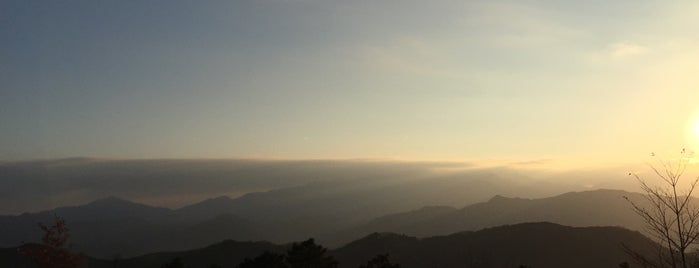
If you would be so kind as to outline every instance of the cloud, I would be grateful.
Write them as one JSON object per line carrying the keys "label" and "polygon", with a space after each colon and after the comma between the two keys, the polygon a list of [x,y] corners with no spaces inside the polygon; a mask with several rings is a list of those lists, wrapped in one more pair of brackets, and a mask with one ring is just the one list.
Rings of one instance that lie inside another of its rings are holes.
{"label": "cloud", "polygon": [[473,3],[471,10],[476,11],[461,20],[463,24],[477,27],[478,40],[484,41],[496,46],[512,48],[545,48],[549,51],[551,46],[569,46],[589,37],[589,33],[579,27],[557,17],[556,13],[538,5],[528,5],[517,2],[508,3],[502,2],[485,1]]}
{"label": "cloud", "polygon": [[359,46],[358,50],[368,67],[377,69],[382,72],[399,73],[431,77],[450,78],[458,77],[459,73],[455,72],[456,66],[449,59],[450,51],[441,45],[441,41],[422,38],[411,36],[400,36],[369,45]]}
{"label": "cloud", "polygon": [[631,57],[641,55],[647,53],[649,49],[646,47],[636,44],[628,42],[618,42],[609,45],[607,49],[612,58],[618,59]]}
{"label": "cloud", "polygon": [[[377,183],[383,185],[412,185],[418,181],[469,180],[473,179],[488,183],[505,183],[515,188],[534,182],[547,189],[547,194],[580,189],[567,186],[590,184],[604,188],[635,189],[635,182],[625,176],[628,165],[622,168],[582,170],[555,170],[546,168],[554,159],[537,159],[529,161],[483,161],[473,162],[369,160],[365,159],[327,160],[279,160],[217,159],[195,160],[179,159],[117,160],[76,158],[69,159],[11,162],[0,163],[0,215],[16,214],[28,211],[33,212],[68,205],[78,205],[109,196],[116,196],[145,204],[170,207],[178,207],[221,195],[236,197],[246,193],[316,184],[340,183],[337,185],[356,186]],[[464,194],[468,194],[468,188],[463,188]],[[484,180],[483,174],[492,179]],[[532,189],[545,189],[538,186]]]}
{"label": "cloud", "polygon": [[540,159],[521,161],[511,162],[510,165],[515,166],[538,166],[551,164],[551,163],[555,161],[552,159],[547,159]]}

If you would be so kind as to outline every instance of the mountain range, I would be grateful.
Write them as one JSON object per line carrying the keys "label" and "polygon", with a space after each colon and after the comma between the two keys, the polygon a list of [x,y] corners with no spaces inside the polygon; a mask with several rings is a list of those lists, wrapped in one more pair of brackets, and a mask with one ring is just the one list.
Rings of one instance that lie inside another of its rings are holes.
{"label": "mountain range", "polygon": [[[659,246],[638,232],[618,227],[571,227],[542,222],[500,226],[474,231],[459,232],[448,235],[425,238],[418,238],[391,233],[374,233],[352,242],[340,248],[327,252],[337,260],[341,267],[357,267],[380,254],[388,254],[391,261],[407,268],[432,267],[478,267],[482,268],[497,267],[518,267],[522,265],[539,268],[567,267],[571,268],[596,267],[616,267],[623,262],[633,263],[633,258],[626,252],[626,246],[639,254],[653,256]],[[123,267],[138,268],[156,268],[176,258],[180,259],[185,267],[202,268],[218,265],[222,267],[233,267],[247,258],[252,258],[266,251],[283,254],[289,249],[289,245],[278,245],[265,242],[242,242],[227,240],[206,247],[186,251],[155,253],[130,258],[97,259],[88,257],[87,266],[93,268]],[[0,264],[4,267],[30,267],[26,258],[18,255],[16,249],[0,249]]]}
{"label": "mountain range", "polygon": [[527,222],[547,221],[570,226],[621,226],[635,230],[643,230],[644,226],[638,215],[631,210],[631,206],[624,196],[641,205],[645,205],[645,199],[641,194],[615,190],[603,190],[572,192],[546,198],[535,199],[509,198],[498,195],[485,202],[473,204],[459,209],[447,206],[430,206],[411,211],[387,215],[376,218],[368,222],[337,233],[323,241],[327,244],[333,246],[341,245],[362,235],[374,232],[394,232],[419,237],[426,237],[438,235],[443,235],[466,230],[475,230],[495,226]]}
{"label": "mountain range", "polygon": [[[447,206],[430,206],[406,212],[384,214],[372,219],[360,218],[353,214],[376,209],[361,201],[351,202],[357,195],[347,195],[340,197],[335,193],[302,196],[303,189],[287,189],[249,195],[235,199],[224,197],[210,199],[175,210],[148,206],[113,197],[95,201],[83,206],[65,207],[39,213],[27,213],[15,216],[0,216],[0,247],[14,247],[26,242],[39,241],[41,233],[36,222],[50,223],[54,214],[66,219],[71,230],[73,245],[76,249],[94,257],[111,258],[115,256],[130,257],[153,252],[191,249],[205,246],[220,240],[254,241],[263,240],[275,243],[286,243],[312,237],[334,249],[373,232],[391,232],[418,237],[428,237],[515,223],[544,221],[573,226],[621,226],[635,230],[642,230],[642,224],[622,196],[627,196],[634,200],[643,200],[640,194],[615,190],[601,190],[569,193],[541,199],[508,198],[497,195],[488,201],[465,206],[459,209]],[[404,207],[395,207],[390,210],[379,210],[393,212]],[[372,202],[382,204],[379,198],[373,198]],[[388,199],[383,204],[395,202]],[[376,215],[381,213],[375,212],[368,215]]]}
{"label": "mountain range", "polygon": [[[301,191],[304,196],[312,188],[350,194],[362,189],[379,191],[383,188],[391,188],[397,194],[413,191],[416,195],[414,200],[409,197],[403,199],[414,203],[406,205],[406,209],[428,205],[449,205],[462,206],[470,203],[483,201],[495,194],[534,198],[570,191],[583,189],[590,186],[623,189],[634,180],[623,179],[624,170],[614,170],[553,172],[534,171],[519,168],[523,163],[515,163],[511,166],[493,167],[480,167],[463,162],[367,160],[357,159],[335,160],[266,160],[244,159],[134,159],[130,160],[87,158],[68,158],[64,159],[0,162],[0,215],[7,215],[48,210],[59,206],[78,205],[109,196],[118,196],[136,202],[174,208],[185,206],[211,197],[226,196],[237,198],[249,193],[263,193],[268,191],[285,189],[288,194]],[[333,184],[349,186],[346,192],[341,188],[332,189]],[[417,204],[425,200],[434,202]],[[468,189],[481,190],[472,192]]]}

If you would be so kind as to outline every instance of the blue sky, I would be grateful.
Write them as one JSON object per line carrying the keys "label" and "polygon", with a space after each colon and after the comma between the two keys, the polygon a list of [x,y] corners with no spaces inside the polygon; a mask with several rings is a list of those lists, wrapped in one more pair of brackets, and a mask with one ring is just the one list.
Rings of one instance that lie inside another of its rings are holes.
{"label": "blue sky", "polygon": [[696,60],[699,55],[699,28],[693,27],[699,14],[699,4],[652,1],[410,1],[287,1],[0,1],[0,159],[10,160],[82,156],[124,158],[375,158],[452,160],[494,159],[594,161],[635,160],[650,151],[696,146],[696,137],[689,131],[695,124],[699,96]]}

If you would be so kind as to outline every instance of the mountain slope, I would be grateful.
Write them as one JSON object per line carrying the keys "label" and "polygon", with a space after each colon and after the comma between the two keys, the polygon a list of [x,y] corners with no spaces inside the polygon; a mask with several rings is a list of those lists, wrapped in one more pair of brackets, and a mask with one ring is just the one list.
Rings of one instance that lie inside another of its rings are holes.
{"label": "mountain slope", "polygon": [[517,181],[522,179],[521,175],[513,174],[509,177],[491,170],[476,170],[467,173],[424,179],[406,179],[378,180],[367,178],[315,182],[300,186],[274,190],[260,193],[251,193],[235,199],[227,205],[230,212],[241,217],[260,223],[277,223],[281,228],[273,228],[275,242],[285,242],[303,239],[310,236],[319,237],[336,232],[387,214],[394,213],[425,206],[454,205],[460,206],[486,200],[496,194],[509,194],[531,196],[537,196],[549,191],[545,189],[537,189],[531,184],[523,185]]}
{"label": "mountain slope", "polygon": [[[0,216],[0,246],[9,247],[25,242],[39,241],[40,231],[36,226],[36,222],[50,222],[54,214],[65,218],[72,230],[75,247],[97,256],[130,256],[158,250],[181,250],[187,248],[185,243],[160,243],[181,237],[183,241],[196,241],[188,249],[217,241],[192,238],[185,233],[194,230],[199,230],[200,237],[223,239],[246,239],[267,240],[278,243],[300,240],[309,237],[321,237],[386,214],[394,213],[428,205],[462,205],[484,200],[497,193],[525,193],[532,189],[515,183],[522,176],[505,171],[478,170],[435,177],[408,176],[404,177],[386,175],[385,171],[369,169],[360,175],[353,176],[338,174],[339,179],[319,179],[315,182],[264,192],[250,193],[234,199],[223,196],[214,198],[173,210],[142,205],[111,197],[80,206],[58,208],[53,210],[16,216]],[[233,215],[240,220],[232,221],[226,230],[216,228],[192,229],[196,225],[201,225],[222,215]],[[252,230],[249,223],[264,228],[264,233]],[[397,167],[390,174],[406,174]],[[235,229],[248,231],[235,233]]]}
{"label": "mountain slope", "polygon": [[186,267],[194,268],[197,267],[207,268],[214,264],[223,267],[233,267],[241,262],[248,257],[254,257],[266,251],[280,253],[286,252],[286,246],[275,245],[267,242],[242,242],[227,240],[209,246],[193,250],[177,252],[169,252],[149,254],[133,258],[120,260],[98,260],[94,259],[90,260],[89,267],[94,268],[112,268],[117,263],[118,267],[141,268],[151,268],[160,267],[167,262],[175,258],[180,258]]}
{"label": "mountain slope", "polygon": [[[131,219],[137,221],[149,221],[153,219],[164,217],[170,213],[170,209],[153,207],[128,201],[114,197],[108,197],[108,198],[97,200],[81,206],[60,207],[52,210],[35,213],[26,213],[16,216],[0,216],[0,246],[4,247],[15,246],[25,242],[30,242],[39,241],[41,235],[41,231],[37,226],[38,223],[48,223],[52,222],[54,215],[60,216],[68,222],[75,233],[78,233],[85,229],[78,226],[80,222],[97,222],[101,223],[114,222],[119,222],[123,223],[125,219]],[[90,235],[98,235],[102,232],[95,232],[89,231]]]}
{"label": "mountain slope", "polygon": [[[490,228],[472,232],[461,232],[445,236],[440,236],[421,239],[389,233],[375,233],[330,252],[339,262],[341,267],[356,267],[379,254],[389,254],[392,261],[406,268],[435,267],[517,267],[522,264],[537,268],[580,267],[616,267],[620,262],[633,262],[623,249],[622,244],[628,245],[636,251],[649,256],[655,252],[657,245],[639,233],[616,227],[570,227],[549,223],[524,223]],[[176,257],[180,257],[187,268],[207,267],[212,264],[232,267],[247,257],[254,257],[266,250],[279,253],[285,252],[287,246],[278,246],[262,242],[242,242],[226,241],[206,248],[190,251],[152,254],[129,259],[121,260],[120,264],[129,267],[156,267]],[[108,261],[93,261],[89,267],[110,267]]]}
{"label": "mountain slope", "polygon": [[571,226],[621,226],[635,230],[642,230],[643,224],[640,218],[632,211],[630,205],[622,196],[627,196],[643,205],[643,196],[637,193],[632,193],[616,190],[596,190],[583,192],[573,192],[547,198],[535,199],[508,198],[500,196],[495,196],[488,201],[467,206],[457,210],[446,208],[439,209],[429,208],[379,217],[365,224],[362,224],[321,240],[331,246],[337,246],[372,232],[392,232],[421,237],[447,234],[465,230],[476,230],[488,227],[526,222],[546,221]]}
{"label": "mountain slope", "polygon": [[[350,243],[342,248],[328,252],[339,261],[341,267],[356,267],[379,254],[389,254],[391,261],[397,263],[406,268],[437,267],[478,267],[482,268],[497,267],[516,267],[523,265],[540,268],[616,267],[621,262],[633,263],[621,245],[627,245],[637,252],[649,256],[657,252],[657,245],[639,233],[618,227],[571,227],[548,223],[525,223],[521,224],[500,226],[473,232],[460,232],[445,236],[440,236],[421,239],[389,233],[375,233]],[[90,268],[125,267],[139,268],[158,267],[175,258],[180,258],[186,267],[197,268],[209,267],[214,264],[224,267],[233,267],[245,258],[252,258],[266,251],[284,253],[289,247],[262,242],[239,242],[227,240],[201,249],[175,252],[154,253],[132,258],[103,260],[88,258],[88,264]],[[0,249],[0,266],[22,268],[26,261],[17,255],[16,249]]]}
{"label": "mountain slope", "polygon": [[[449,267],[516,267],[523,265],[539,268],[559,268],[615,267],[622,262],[633,262],[621,245],[626,245],[639,253],[650,256],[657,252],[657,245],[640,233],[617,227],[571,227],[542,222],[500,226],[473,232],[460,232],[445,236],[439,236],[422,239],[389,233],[375,233],[350,243],[342,248],[328,252],[339,261],[341,267],[356,267],[379,254],[389,254],[391,261],[397,263],[406,268]],[[289,247],[262,242],[239,242],[227,240],[210,246],[194,250],[175,252],[154,253],[132,258],[103,260],[88,258],[87,263],[91,268],[124,267],[141,268],[158,267],[175,258],[180,258],[186,267],[197,268],[209,267],[214,264],[224,267],[233,267],[245,258],[252,258],[266,251],[284,253]],[[0,249],[0,267],[26,267],[27,260],[16,253],[16,249]]]}
{"label": "mountain slope", "polygon": [[192,249],[225,239],[246,240],[263,240],[279,243],[302,240],[309,237],[317,237],[318,241],[332,247],[337,247],[373,232],[394,232],[420,237],[439,235],[500,225],[534,221],[547,221],[574,226],[616,225],[636,229],[640,227],[640,221],[621,197],[626,194],[637,199],[637,194],[608,190],[570,193],[544,199],[522,199],[497,196],[489,201],[457,209],[445,206],[432,206],[410,212],[370,219],[382,215],[441,202],[454,203],[453,197],[438,198],[440,191],[466,191],[474,193],[468,200],[497,190],[508,190],[501,185],[508,180],[492,175],[483,174],[470,179],[419,180],[395,182],[362,180],[352,180],[340,182],[322,182],[261,193],[250,194],[234,199],[226,197],[213,198],[175,210],[147,206],[111,197],[80,206],[61,208],[45,212],[15,216],[0,216],[0,247],[13,247],[25,242],[38,242],[41,234],[36,222],[50,222],[54,214],[65,218],[70,228],[75,248],[96,257],[133,256],[150,252]]}
{"label": "mountain slope", "polygon": [[463,232],[450,235],[418,239],[401,235],[376,233],[351,243],[333,252],[343,267],[356,267],[377,254],[388,253],[391,260],[406,268],[419,267],[518,267],[518,265],[527,265],[538,268],[557,267],[581,268],[586,267],[615,267],[620,263],[625,261],[632,262],[623,249],[622,243],[629,245],[636,250],[644,254],[654,253],[655,244],[639,233],[616,227],[570,227],[549,223],[524,223],[490,228],[474,232]]}
{"label": "mountain slope", "polygon": [[263,238],[265,233],[260,225],[230,214],[211,213],[212,209],[208,207],[208,203],[203,203],[186,213],[181,213],[164,208],[158,208],[131,202],[114,197],[110,197],[79,206],[64,207],[37,213],[27,213],[17,216],[0,216],[0,247],[14,247],[26,242],[40,242],[42,233],[37,223],[52,224],[54,215],[64,218],[70,230],[72,244],[76,250],[92,256],[108,258],[115,256],[134,256],[151,252],[191,249],[204,246],[223,239],[234,238],[242,240]]}

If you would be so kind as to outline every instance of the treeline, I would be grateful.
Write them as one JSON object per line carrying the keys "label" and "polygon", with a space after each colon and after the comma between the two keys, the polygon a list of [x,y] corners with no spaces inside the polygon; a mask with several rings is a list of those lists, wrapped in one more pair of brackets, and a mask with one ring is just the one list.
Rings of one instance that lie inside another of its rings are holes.
{"label": "treeline", "polygon": [[[331,256],[327,254],[327,249],[322,246],[315,243],[313,238],[299,243],[293,243],[290,249],[284,254],[280,254],[267,251],[253,258],[246,258],[235,268],[334,268],[338,267],[338,262]],[[388,254],[380,254],[370,260],[365,264],[358,266],[361,268],[400,268],[400,265],[390,262]],[[186,268],[180,258],[174,258],[160,268]],[[212,264],[209,268],[223,268],[216,264]]]}

